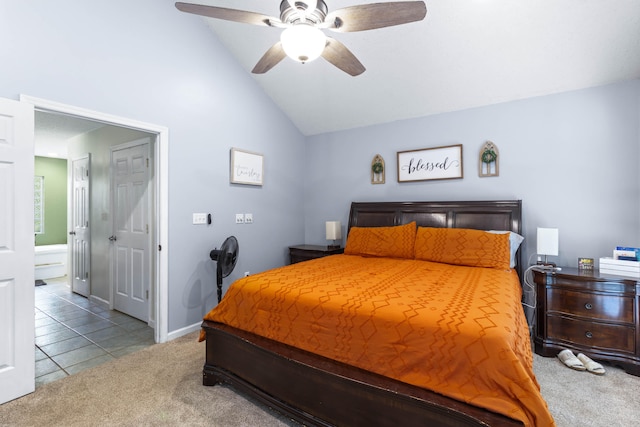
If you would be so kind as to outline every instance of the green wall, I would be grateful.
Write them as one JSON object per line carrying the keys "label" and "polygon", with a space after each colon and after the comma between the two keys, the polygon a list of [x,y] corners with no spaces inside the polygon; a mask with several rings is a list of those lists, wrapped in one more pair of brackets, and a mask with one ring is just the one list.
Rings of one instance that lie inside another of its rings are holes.
{"label": "green wall", "polygon": [[63,244],[67,244],[67,159],[40,157],[35,156],[35,176],[44,176],[44,234],[37,234],[35,242],[36,246],[40,245]]}

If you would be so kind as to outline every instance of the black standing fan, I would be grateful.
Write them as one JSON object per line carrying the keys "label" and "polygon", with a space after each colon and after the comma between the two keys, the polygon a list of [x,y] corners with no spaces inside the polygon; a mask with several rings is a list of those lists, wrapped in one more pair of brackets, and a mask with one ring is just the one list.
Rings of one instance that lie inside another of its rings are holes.
{"label": "black standing fan", "polygon": [[210,258],[215,261],[217,261],[217,290],[218,302],[220,302],[222,297],[222,279],[230,274],[233,270],[237,261],[239,250],[239,246],[237,240],[234,236],[229,236],[223,243],[220,249],[215,249],[210,252]]}

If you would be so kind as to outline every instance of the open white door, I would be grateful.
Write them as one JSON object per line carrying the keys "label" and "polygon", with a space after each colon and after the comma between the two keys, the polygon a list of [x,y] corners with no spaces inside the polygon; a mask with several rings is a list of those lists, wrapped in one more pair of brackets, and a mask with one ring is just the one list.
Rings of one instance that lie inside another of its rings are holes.
{"label": "open white door", "polygon": [[72,160],[71,171],[72,186],[71,218],[72,230],[69,232],[70,236],[71,257],[72,291],[89,298],[90,290],[90,259],[91,255],[90,228],[89,220],[90,216],[90,154],[87,154],[80,158]]}
{"label": "open white door", "polygon": [[0,404],[22,396],[35,390],[35,367],[34,334],[35,327],[34,304],[35,293],[34,288],[34,110],[32,105],[0,98]]}

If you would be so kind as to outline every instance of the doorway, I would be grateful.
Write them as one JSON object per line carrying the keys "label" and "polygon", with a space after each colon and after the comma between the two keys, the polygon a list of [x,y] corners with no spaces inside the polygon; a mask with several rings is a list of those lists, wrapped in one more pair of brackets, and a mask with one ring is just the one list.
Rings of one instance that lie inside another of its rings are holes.
{"label": "doorway", "polygon": [[[151,318],[148,323],[154,328],[154,342],[166,342],[168,333],[168,224],[167,220],[168,216],[167,192],[168,186],[168,129],[163,127],[80,108],[22,95],[21,101],[34,105],[36,111],[60,115],[65,115],[113,126],[144,132],[150,134],[155,155],[152,160],[155,173],[155,179],[153,183],[154,202],[152,208],[154,216],[157,220],[151,225],[150,232],[154,235],[152,255],[153,263],[153,279],[150,285],[150,291]],[[103,300],[113,308],[113,300],[108,297]],[[100,301],[100,297],[93,299]]]}

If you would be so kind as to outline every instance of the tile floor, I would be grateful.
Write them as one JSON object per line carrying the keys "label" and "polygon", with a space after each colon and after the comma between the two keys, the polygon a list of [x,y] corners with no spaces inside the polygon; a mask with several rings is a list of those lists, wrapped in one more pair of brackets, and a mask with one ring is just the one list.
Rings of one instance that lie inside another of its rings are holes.
{"label": "tile floor", "polygon": [[46,279],[46,285],[35,287],[35,331],[36,387],[77,373],[83,370],[117,358],[154,344],[154,331],[145,323],[122,313],[104,308],[79,295],[72,293],[66,278]]}

